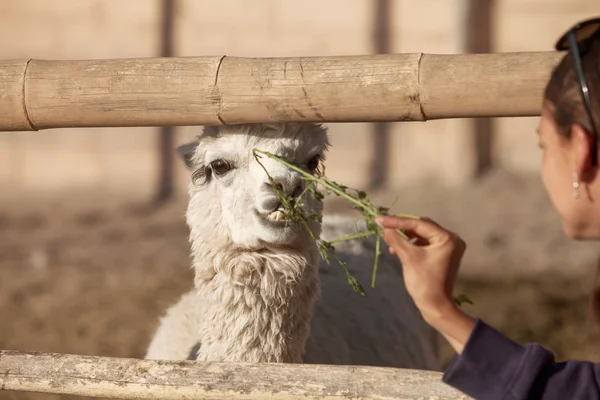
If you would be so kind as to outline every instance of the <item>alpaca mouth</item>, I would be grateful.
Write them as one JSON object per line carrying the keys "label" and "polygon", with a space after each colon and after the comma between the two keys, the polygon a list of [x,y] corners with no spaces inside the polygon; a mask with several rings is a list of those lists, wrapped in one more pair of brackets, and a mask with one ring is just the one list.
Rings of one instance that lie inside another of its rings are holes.
{"label": "alpaca mouth", "polygon": [[279,203],[276,208],[271,211],[262,213],[257,211],[256,212],[259,216],[269,222],[279,224],[288,221],[289,217],[289,212]]}
{"label": "alpaca mouth", "polygon": [[267,219],[270,221],[275,222],[283,222],[287,220],[289,214],[287,210],[279,209],[277,210],[272,212],[267,215]]}
{"label": "alpaca mouth", "polygon": [[284,222],[288,219],[289,215],[289,211],[285,209],[281,203],[279,203],[276,209],[267,214],[266,217],[269,221],[274,222]]}

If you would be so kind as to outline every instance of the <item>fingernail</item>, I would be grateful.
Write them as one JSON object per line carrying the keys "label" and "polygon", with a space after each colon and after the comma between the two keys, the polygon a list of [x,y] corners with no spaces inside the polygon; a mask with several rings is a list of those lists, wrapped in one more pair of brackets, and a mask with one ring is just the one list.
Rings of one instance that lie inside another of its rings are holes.
{"label": "fingernail", "polygon": [[384,217],[380,216],[378,216],[377,218],[376,216],[375,222],[381,227],[383,227],[382,222],[383,224]]}

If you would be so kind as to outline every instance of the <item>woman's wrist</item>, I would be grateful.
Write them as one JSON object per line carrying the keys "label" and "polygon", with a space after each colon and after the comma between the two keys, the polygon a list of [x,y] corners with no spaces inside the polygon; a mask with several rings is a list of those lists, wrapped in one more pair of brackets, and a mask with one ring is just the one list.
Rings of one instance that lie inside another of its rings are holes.
{"label": "woman's wrist", "polygon": [[422,315],[427,323],[444,336],[458,354],[461,354],[468,340],[475,325],[475,319],[469,316],[457,307],[454,303],[450,301],[442,306],[435,307],[429,310],[422,310]]}
{"label": "woman's wrist", "polygon": [[429,301],[425,304],[418,302],[416,304],[423,317],[428,324],[437,329],[436,326],[444,323],[444,321],[456,315],[456,311],[460,311],[450,297],[445,296],[442,296],[434,301]]}

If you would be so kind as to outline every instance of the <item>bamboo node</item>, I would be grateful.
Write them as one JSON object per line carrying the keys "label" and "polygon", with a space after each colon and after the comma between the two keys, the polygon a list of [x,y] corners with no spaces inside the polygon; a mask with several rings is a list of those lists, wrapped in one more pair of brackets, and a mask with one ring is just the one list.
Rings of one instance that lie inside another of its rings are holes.
{"label": "bamboo node", "polygon": [[29,66],[32,60],[30,57],[26,62],[22,78],[22,84],[21,82],[22,90],[22,102],[23,112],[26,120],[31,130],[36,131],[38,130],[33,123],[30,118],[27,105],[26,90],[26,85],[28,81],[27,74],[29,70]]}

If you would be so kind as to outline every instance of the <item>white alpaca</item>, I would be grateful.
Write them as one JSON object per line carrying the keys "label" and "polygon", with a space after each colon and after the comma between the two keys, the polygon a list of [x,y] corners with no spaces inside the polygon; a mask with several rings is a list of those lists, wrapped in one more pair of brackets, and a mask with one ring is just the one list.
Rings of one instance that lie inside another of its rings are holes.
{"label": "white alpaca", "polygon": [[[256,124],[205,128],[197,143],[182,146],[185,162],[193,172],[186,217],[189,228],[196,288],[185,294],[164,316],[149,346],[146,358],[157,359],[244,362],[274,362],[366,365],[438,370],[437,335],[427,326],[404,288],[400,263],[383,244],[375,289],[371,289],[370,282],[374,253],[374,240],[363,239],[336,244],[336,253],[365,287],[367,297],[360,296],[349,287],[343,268],[332,257],[330,266],[321,260],[317,247],[304,227],[296,222],[286,226],[279,202],[265,172],[252,154],[254,148],[280,155],[314,172],[329,146],[326,129],[319,124]],[[314,234],[328,240],[365,229],[348,217],[323,217],[323,224],[311,220],[310,227]],[[297,195],[305,188],[299,173],[263,156],[261,162],[273,178],[288,194]],[[305,208],[318,214],[322,214],[322,203],[309,196],[303,196]]]}

